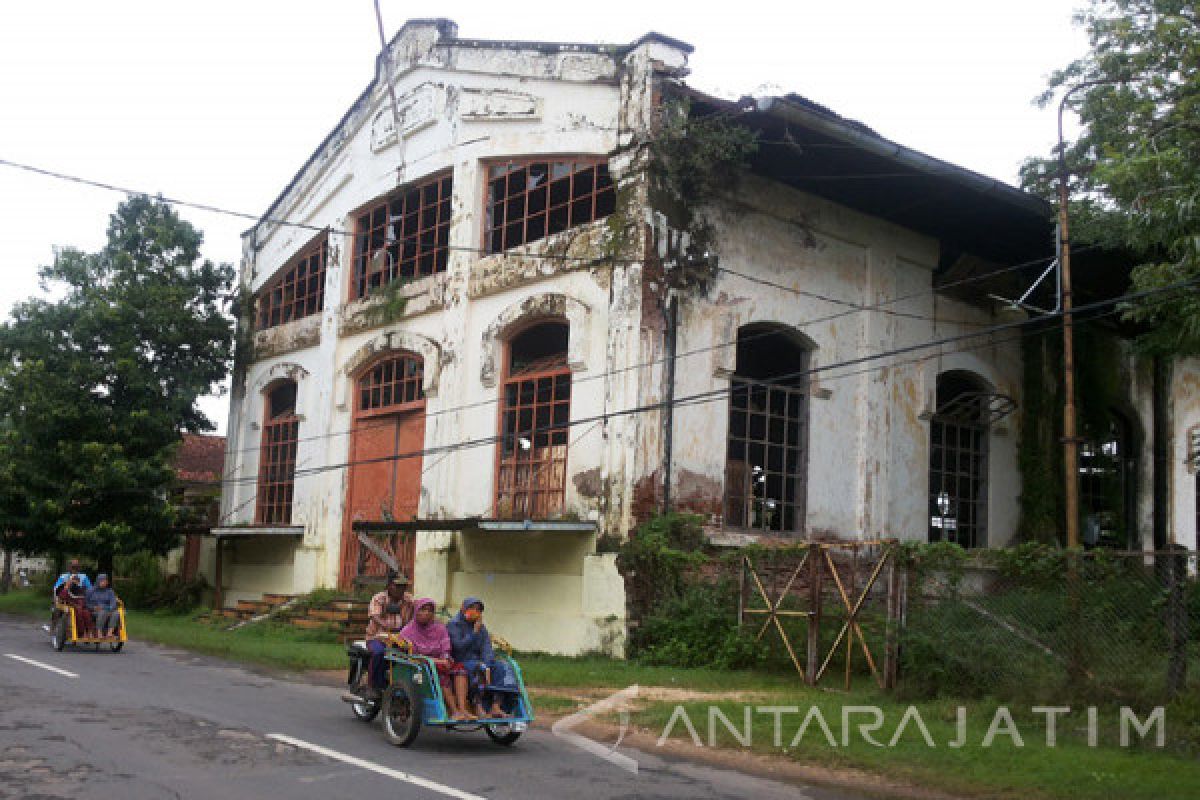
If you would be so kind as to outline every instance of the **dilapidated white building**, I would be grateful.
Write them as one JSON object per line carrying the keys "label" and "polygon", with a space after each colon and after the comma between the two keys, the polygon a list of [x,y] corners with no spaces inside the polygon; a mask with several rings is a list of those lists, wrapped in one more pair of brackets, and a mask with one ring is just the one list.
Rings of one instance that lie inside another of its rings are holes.
{"label": "dilapidated white building", "polygon": [[[490,626],[523,648],[572,653],[622,649],[625,615],[624,584],[601,537],[623,538],[645,516],[665,507],[702,513],[714,541],[736,544],[765,537],[951,538],[972,547],[1010,542],[1018,526],[1018,415],[1023,379],[1019,327],[988,294],[1008,286],[979,276],[1035,277],[1054,256],[1050,212],[1040,199],[908,149],[798,96],[720,101],[686,87],[689,45],[653,33],[625,46],[466,40],[448,20],[414,20],[394,37],[367,88],[257,224],[245,233],[241,282],[254,299],[232,397],[219,545],[205,559],[226,600],[343,585],[384,568],[355,536],[354,523],[404,523],[413,533],[397,548],[420,593],[454,605],[467,594],[486,598]],[[703,247],[655,203],[645,169],[666,112],[731,122],[755,133],[758,145],[741,177],[710,198],[684,198],[711,227]],[[1175,525],[1194,538],[1194,488]],[[1200,424],[1194,402],[1178,425]],[[1181,369],[1176,379],[1196,382],[1200,371]]]}

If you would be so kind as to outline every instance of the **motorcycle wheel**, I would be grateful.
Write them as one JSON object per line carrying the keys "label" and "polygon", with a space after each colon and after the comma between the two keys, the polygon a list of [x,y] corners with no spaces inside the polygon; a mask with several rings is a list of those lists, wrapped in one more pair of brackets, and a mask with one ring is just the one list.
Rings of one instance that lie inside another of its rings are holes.
{"label": "motorcycle wheel", "polygon": [[68,617],[64,614],[59,616],[52,633],[52,646],[57,651],[62,651],[66,643],[68,627]]}

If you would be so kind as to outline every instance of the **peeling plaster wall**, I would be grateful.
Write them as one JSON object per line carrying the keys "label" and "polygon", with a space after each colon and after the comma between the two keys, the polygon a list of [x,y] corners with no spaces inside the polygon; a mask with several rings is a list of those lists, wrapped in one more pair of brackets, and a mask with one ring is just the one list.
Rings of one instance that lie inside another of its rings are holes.
{"label": "peeling plaster wall", "polygon": [[[624,52],[548,45],[500,45],[457,40],[445,23],[409,23],[398,37],[391,55],[401,121],[395,122],[384,80],[363,95],[268,214],[330,231],[323,313],[255,334],[254,360],[232,393],[226,477],[245,479],[231,484],[223,500],[224,525],[252,523],[265,385],[284,371],[299,374],[300,443],[296,467],[336,466],[296,480],[293,523],[305,527],[288,589],[302,591],[337,583],[347,475],[352,420],[351,373],[374,355],[392,347],[418,350],[426,363],[426,450],[481,441],[482,445],[424,457],[420,517],[491,516],[499,371],[506,325],[546,313],[564,313],[570,324],[571,420],[601,418],[607,409],[632,407],[638,400],[638,375],[604,376],[606,369],[637,360],[640,266],[625,261],[583,265],[603,253],[605,224],[583,226],[501,255],[481,256],[487,160],[508,157],[609,154],[630,141],[629,120],[647,120],[648,83],[661,63],[682,67],[686,54],[652,39]],[[574,653],[601,646],[619,654],[623,640],[624,592],[611,557],[594,556],[594,534],[574,534],[577,559],[551,559],[531,536],[504,539],[517,562],[499,582],[494,573],[472,567],[484,542],[425,532],[418,535],[417,586],[449,604],[468,588],[489,594],[489,619],[518,646]],[[405,308],[400,317],[382,324],[369,313],[374,300],[349,301],[355,211],[401,186],[450,169],[454,171],[448,270],[404,286]],[[601,532],[622,530],[626,453],[636,436],[637,423],[618,419],[571,427],[565,513],[598,522]],[[313,230],[264,224],[245,234],[241,283],[252,291],[261,288],[315,235]],[[529,591],[550,591],[564,581],[571,585],[550,639],[520,622],[528,609]],[[256,584],[230,586],[230,596],[258,589]],[[231,566],[234,583],[251,571]],[[611,170],[619,182],[623,163],[614,158]]]}
{"label": "peeling plaster wall", "polygon": [[1171,475],[1170,504],[1172,515],[1169,534],[1175,543],[1195,551],[1200,544],[1197,528],[1200,523],[1197,504],[1200,499],[1200,478],[1197,471],[1200,464],[1189,458],[1195,456],[1200,450],[1196,442],[1200,442],[1200,358],[1177,359],[1173,367],[1170,391],[1171,425],[1172,436],[1168,454]]}
{"label": "peeling plaster wall", "polygon": [[[722,271],[705,297],[689,296],[681,306],[679,352],[700,351],[679,361],[676,391],[679,398],[729,386],[737,348],[717,345],[736,340],[738,327],[751,322],[780,322],[794,327],[812,343],[812,395],[809,406],[807,532],[845,537],[924,539],[927,535],[928,417],[932,412],[937,373],[953,369],[969,369],[998,391],[1019,399],[1021,369],[1019,346],[978,341],[868,363],[847,368],[832,365],[935,338],[952,336],[998,322],[990,314],[963,303],[929,293],[885,308],[929,318],[913,319],[875,311],[827,318],[856,306],[928,290],[938,255],[937,241],[767,181],[749,178],[737,196],[714,209],[721,267],[809,294],[787,292]],[[714,529],[721,529],[720,494],[724,480],[727,401],[723,399],[676,410],[673,493],[685,507],[707,515]],[[1003,544],[1011,538],[1017,521],[1016,420],[1011,417],[992,429],[989,445],[989,544]]]}

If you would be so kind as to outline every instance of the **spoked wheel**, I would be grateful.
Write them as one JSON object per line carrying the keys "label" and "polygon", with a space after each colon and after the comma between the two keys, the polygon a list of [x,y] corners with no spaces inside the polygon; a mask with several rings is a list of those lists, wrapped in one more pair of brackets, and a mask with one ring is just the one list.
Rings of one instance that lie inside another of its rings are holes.
{"label": "spoked wheel", "polygon": [[514,729],[512,723],[489,723],[484,725],[485,731],[491,740],[499,745],[510,746],[520,738],[521,732]]}
{"label": "spoked wheel", "polygon": [[401,747],[409,746],[418,735],[421,726],[420,709],[413,690],[406,684],[392,686],[385,690],[383,704],[383,725],[385,736],[391,744]]}
{"label": "spoked wheel", "polygon": [[58,620],[53,627],[51,644],[56,651],[62,651],[65,646],[67,638],[68,622],[66,615],[64,614],[59,616]]}

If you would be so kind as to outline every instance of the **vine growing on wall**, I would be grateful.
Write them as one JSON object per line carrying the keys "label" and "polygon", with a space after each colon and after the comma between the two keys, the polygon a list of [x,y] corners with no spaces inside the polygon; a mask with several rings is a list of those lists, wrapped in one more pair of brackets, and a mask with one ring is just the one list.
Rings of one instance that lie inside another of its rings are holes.
{"label": "vine growing on wall", "polygon": [[649,144],[648,181],[649,206],[664,217],[672,235],[678,238],[672,244],[675,269],[668,272],[672,284],[680,288],[706,284],[712,279],[717,253],[715,228],[705,211],[717,198],[736,188],[758,146],[756,133],[722,115],[693,116],[687,100],[671,100],[662,104],[656,130]]}
{"label": "vine growing on wall", "polygon": [[[1047,330],[1022,340],[1023,378],[1018,461],[1022,487],[1019,512],[1018,534],[1021,541],[1051,543],[1064,541],[1065,501],[1063,491],[1062,409],[1064,401],[1062,383],[1062,339],[1059,330]],[[1083,435],[1098,439],[1108,432],[1113,408],[1121,404],[1127,383],[1118,359],[1112,357],[1120,348],[1117,335],[1093,326],[1076,328],[1076,400],[1079,429]],[[1124,501],[1118,482],[1101,486],[1101,491],[1109,494],[1108,507],[1119,510]]]}

